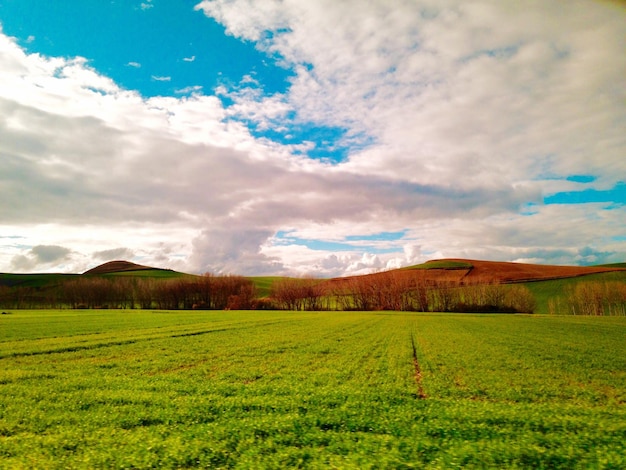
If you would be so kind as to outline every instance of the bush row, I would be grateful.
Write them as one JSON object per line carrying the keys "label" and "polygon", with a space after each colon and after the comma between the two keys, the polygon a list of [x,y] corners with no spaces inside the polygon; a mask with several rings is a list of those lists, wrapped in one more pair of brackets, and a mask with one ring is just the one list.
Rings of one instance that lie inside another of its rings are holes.
{"label": "bush row", "polygon": [[271,297],[275,308],[294,310],[326,310],[330,309],[367,311],[374,310],[460,312],[534,312],[536,305],[534,297],[526,287],[521,285],[504,285],[486,281],[469,284],[453,280],[435,282],[427,280],[418,272],[393,271],[372,276],[361,276],[326,282],[313,279],[287,279],[275,282],[271,291]]}
{"label": "bush row", "polygon": [[554,297],[548,300],[548,310],[550,314],[595,315],[626,315],[626,283],[615,281],[599,282],[601,281],[580,281],[573,285],[567,286],[563,295]]}
{"label": "bush row", "polygon": [[145,278],[117,277],[84,277],[64,282],[58,286],[41,289],[26,287],[17,287],[0,289],[0,306],[7,308],[35,308],[39,307],[58,308],[68,307],[73,308],[123,308],[194,309],[248,309],[256,307],[256,288],[251,280],[238,276],[213,276],[208,274],[202,276],[163,280]]}

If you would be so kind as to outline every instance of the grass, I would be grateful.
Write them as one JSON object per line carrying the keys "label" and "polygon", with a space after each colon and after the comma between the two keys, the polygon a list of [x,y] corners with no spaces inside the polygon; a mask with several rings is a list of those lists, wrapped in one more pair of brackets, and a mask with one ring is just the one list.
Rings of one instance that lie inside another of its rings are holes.
{"label": "grass", "polygon": [[598,265],[599,266],[617,268],[626,268],[626,262],[621,262],[623,263],[613,263]]}
{"label": "grass", "polygon": [[144,278],[167,279],[186,277],[195,277],[194,275],[186,274],[171,270],[157,269],[142,269],[144,270],[122,271],[110,273],[86,275],[92,277],[129,277]]}
{"label": "grass", "polygon": [[17,287],[46,287],[44,286],[59,284],[65,281],[75,279],[79,277],[79,275],[73,274],[18,274],[0,273],[0,286]]}
{"label": "grass", "polygon": [[[18,274],[0,273],[0,286],[45,288],[45,287],[62,285],[63,282],[71,280],[80,279],[84,275],[74,274],[42,273],[34,274]],[[117,276],[163,279],[186,277],[192,276],[174,271],[157,269],[146,269],[148,270],[125,271],[103,274],[95,274],[85,275],[85,277],[119,277]]]}
{"label": "grass", "polygon": [[407,267],[401,269],[409,269],[407,270],[416,269],[469,269],[474,266],[469,262],[449,260],[434,260],[421,264]]}
{"label": "grass", "polygon": [[366,313],[99,311],[18,311],[0,317],[0,468],[171,468],[192,467],[235,468],[623,468],[626,464],[626,318]]}
{"label": "grass", "polygon": [[275,276],[259,276],[255,277],[250,278],[256,287],[258,291],[258,296],[261,298],[265,298],[269,297],[273,283],[280,280],[286,279],[285,277]]}

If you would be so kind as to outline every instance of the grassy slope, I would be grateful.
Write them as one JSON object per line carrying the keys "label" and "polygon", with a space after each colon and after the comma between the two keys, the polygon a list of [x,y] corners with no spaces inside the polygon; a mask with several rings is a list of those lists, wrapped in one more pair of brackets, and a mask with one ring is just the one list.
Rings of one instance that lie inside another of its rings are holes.
{"label": "grassy slope", "polygon": [[250,277],[250,278],[256,287],[259,293],[259,297],[264,298],[268,297],[270,293],[272,285],[275,281],[286,279],[285,277],[277,276],[258,276],[254,277]]}
{"label": "grassy slope", "polygon": [[77,279],[82,276],[87,277],[118,277],[116,276],[166,279],[184,277],[191,275],[169,270],[155,269],[146,269],[134,271],[124,271],[101,274],[60,274],[56,273],[28,274],[18,274],[0,273],[0,285],[9,286],[34,287],[39,288],[57,285],[65,281]]}
{"label": "grassy slope", "polygon": [[75,274],[20,274],[0,273],[0,286],[7,286],[12,287],[16,286],[25,287],[35,287],[37,288],[60,283],[67,280],[75,279],[81,275]]}
{"label": "grassy slope", "polygon": [[[545,281],[528,282],[524,283],[536,297],[538,306],[537,313],[548,313],[548,299],[562,296],[566,287],[581,281],[595,281],[614,280],[626,282],[626,271],[609,273],[593,274],[579,277]],[[82,275],[70,274],[0,274],[0,286],[22,286],[39,288],[58,285],[64,281],[74,279]],[[174,271],[153,268],[149,269],[131,270],[101,274],[86,274],[83,276],[96,276],[111,277],[116,276],[162,279],[170,279],[194,276]],[[452,270],[473,268],[471,260],[435,260],[418,265],[402,268],[402,270]],[[249,278],[255,283],[261,297],[268,297],[273,282],[286,278],[278,276],[261,276]],[[606,267],[626,267],[626,263],[616,263]]]}
{"label": "grassy slope", "polygon": [[600,265],[598,266],[604,267],[621,268],[625,268],[626,270],[626,263],[613,263],[611,264],[606,264]]}
{"label": "grassy slope", "polygon": [[130,271],[125,271],[109,273],[98,275],[87,275],[90,276],[115,277],[133,277],[144,278],[165,279],[169,279],[185,277],[196,277],[192,275],[170,270],[154,269],[142,269],[144,270]]}
{"label": "grassy slope", "polygon": [[402,268],[403,270],[422,269],[428,270],[429,269],[468,269],[473,267],[472,263],[468,261],[444,260],[434,260],[421,264]]}

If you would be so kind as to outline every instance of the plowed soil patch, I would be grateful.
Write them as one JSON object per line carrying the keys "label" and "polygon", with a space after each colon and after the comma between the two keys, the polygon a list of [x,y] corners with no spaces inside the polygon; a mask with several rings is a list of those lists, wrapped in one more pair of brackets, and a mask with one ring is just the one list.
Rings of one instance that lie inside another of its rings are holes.
{"label": "plowed soil patch", "polygon": [[424,268],[428,263],[413,269],[401,269],[385,272],[352,277],[336,278],[326,281],[326,285],[332,289],[343,286],[348,287],[353,286],[360,281],[368,283],[385,282],[395,282],[391,279],[411,278],[434,284],[438,283],[469,284],[494,283],[509,283],[539,281],[568,278],[618,271],[626,271],[626,268],[594,266],[590,267],[543,265],[508,262],[499,262],[459,259],[438,260],[462,263],[472,267],[460,267]]}
{"label": "plowed soil patch", "polygon": [[519,263],[504,262],[472,261],[467,260],[474,266],[465,278],[478,280],[483,279],[491,279],[503,282],[518,282],[543,280],[576,277],[600,273],[624,270],[623,268],[599,267],[556,266],[552,265],[542,265]]}

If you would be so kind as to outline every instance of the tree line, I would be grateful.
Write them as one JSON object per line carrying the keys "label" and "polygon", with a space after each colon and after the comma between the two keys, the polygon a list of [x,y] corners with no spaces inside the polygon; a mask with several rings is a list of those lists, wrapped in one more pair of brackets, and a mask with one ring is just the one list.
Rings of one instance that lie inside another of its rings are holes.
{"label": "tree line", "polygon": [[272,286],[270,298],[274,308],[292,310],[353,310],[364,311],[375,310],[457,312],[518,312],[533,313],[536,307],[536,301],[529,289],[521,285],[506,285],[487,280],[481,280],[469,283],[455,280],[428,280],[420,272],[392,271],[385,273],[326,281],[311,279],[287,279],[276,281]]}
{"label": "tree line", "polygon": [[[532,313],[537,309],[536,300],[528,288],[520,284],[502,284],[486,279],[471,282],[446,279],[433,280],[418,271],[392,271],[384,273],[331,280],[284,278],[274,282],[269,297],[261,298],[252,280],[239,276],[217,276],[209,274],[168,279],[117,276],[79,276],[53,286],[35,287],[13,286],[0,286],[0,309],[61,308],[182,309],[243,310],[248,309],[297,310],[356,310],[360,311],[383,310],[431,312],[515,312]],[[626,284],[622,282],[581,281],[567,286],[561,295],[548,299],[547,309],[550,314],[601,315],[626,315]]]}
{"label": "tree line", "polygon": [[216,276],[206,274],[201,276],[185,277],[164,280],[160,279],[116,276],[98,277],[87,276],[65,281],[56,286],[39,288],[33,287],[14,287],[0,286],[0,307],[5,308],[70,308],[81,309],[105,308],[180,309],[210,309],[215,310],[256,308],[257,290],[252,280],[239,276]]}

